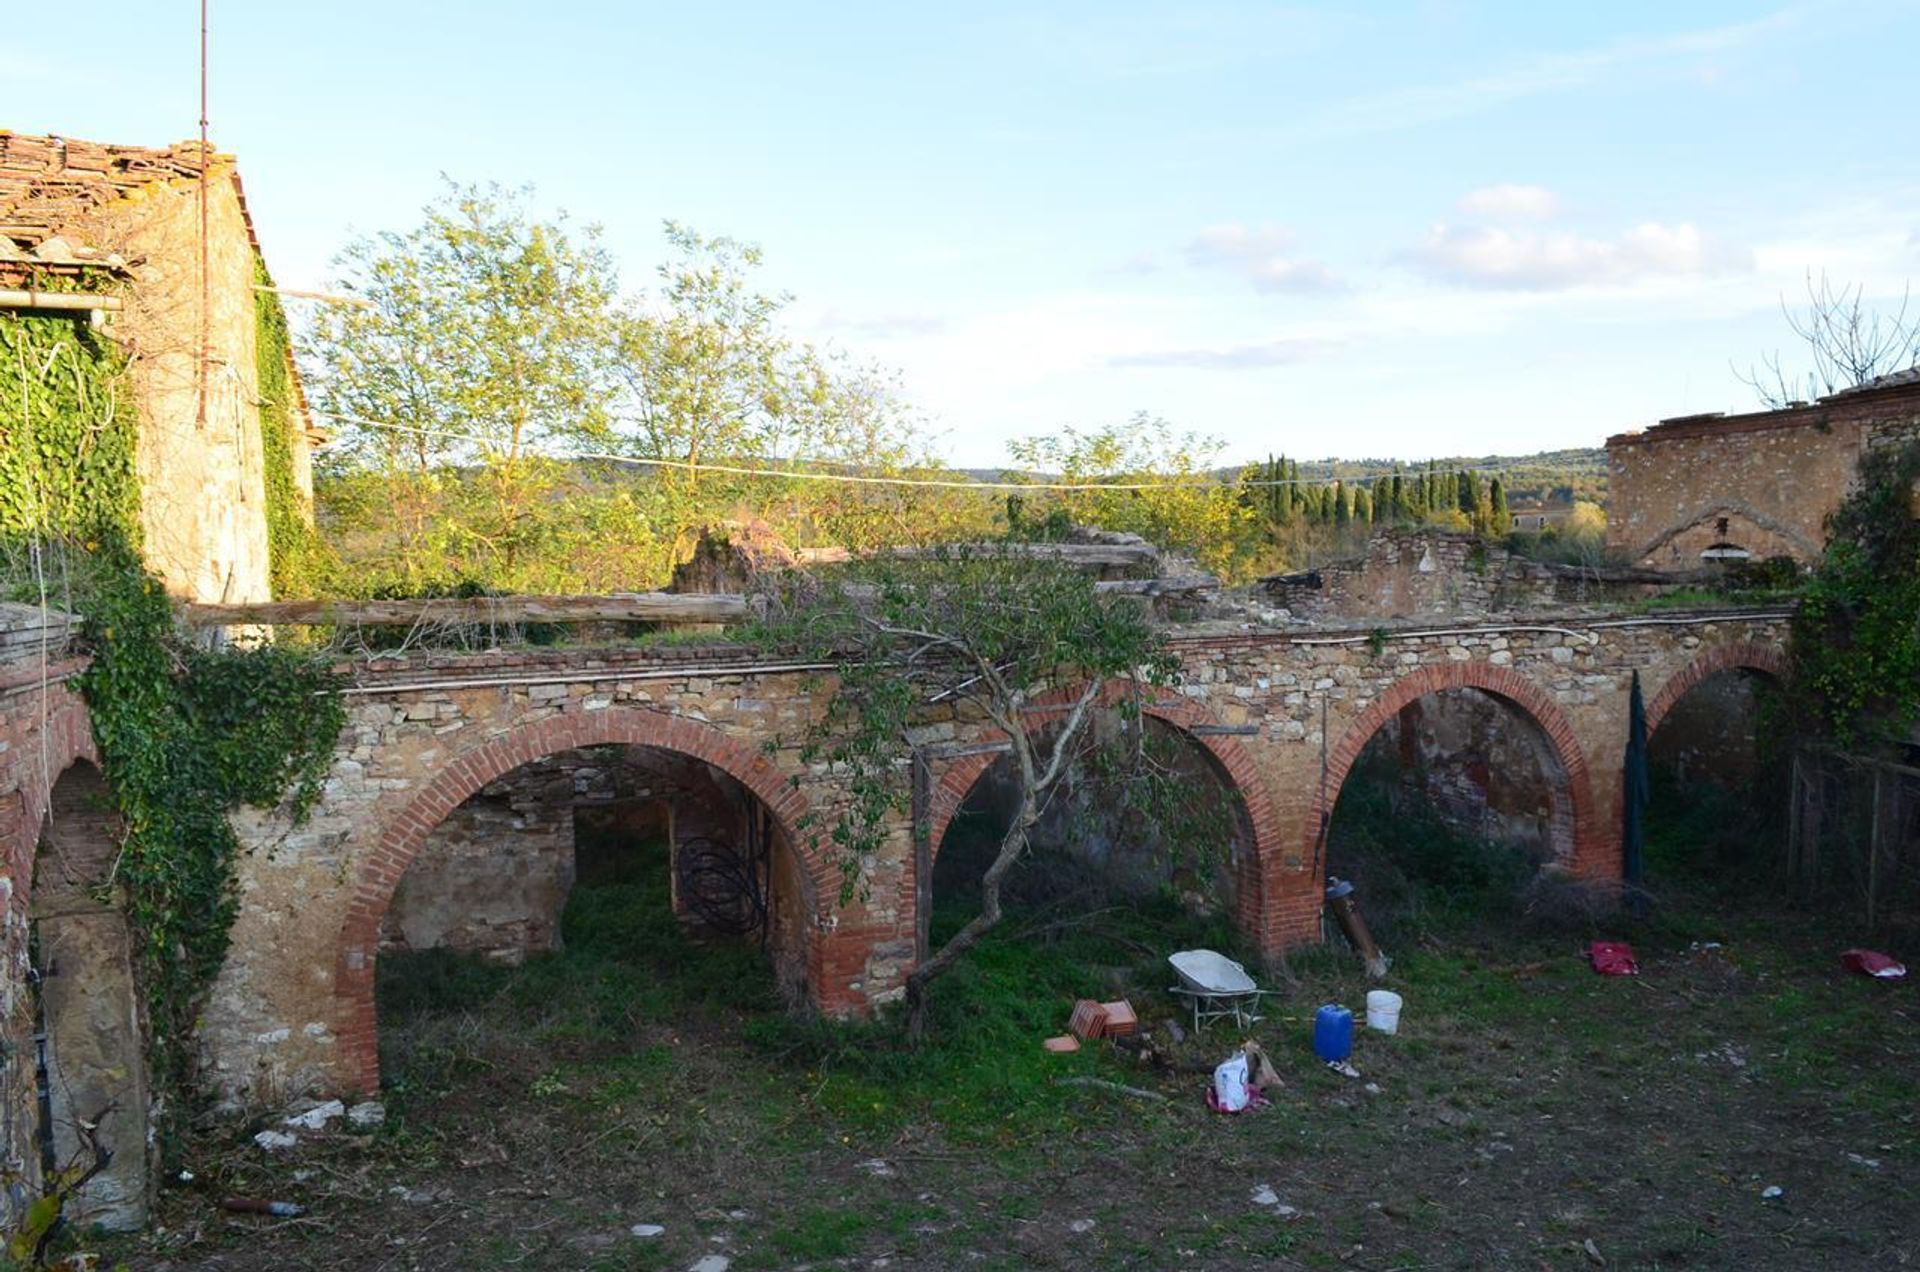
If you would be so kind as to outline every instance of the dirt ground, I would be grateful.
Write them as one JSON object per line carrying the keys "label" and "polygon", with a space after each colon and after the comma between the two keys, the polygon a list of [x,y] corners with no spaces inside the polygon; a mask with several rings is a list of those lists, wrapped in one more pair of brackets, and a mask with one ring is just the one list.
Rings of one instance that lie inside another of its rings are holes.
{"label": "dirt ground", "polygon": [[[1072,994],[1127,987],[1161,1037],[1174,1010],[1152,951],[1088,971],[1086,948],[1005,939],[955,982],[932,1055],[899,1058],[889,1035],[791,1027],[766,1005],[616,997],[617,977],[581,974],[595,1011],[539,1005],[565,996],[539,985],[517,998],[512,975],[402,1011],[387,1024],[390,1118],[377,1132],[309,1134],[296,1149],[267,1154],[248,1138],[270,1120],[215,1129],[194,1150],[195,1182],[165,1191],[154,1230],[104,1252],[138,1269],[282,1272],[287,1269],[621,1269],[752,1268],[1895,1268],[1920,1256],[1919,1006],[1914,982],[1873,982],[1840,967],[1845,936],[1799,914],[1746,905],[1620,928],[1642,956],[1638,979],[1599,978],[1581,957],[1589,932],[1478,929],[1398,950],[1390,984],[1407,997],[1400,1035],[1359,1034],[1351,1079],[1323,1069],[1309,1051],[1311,1009],[1328,1000],[1359,1007],[1368,983],[1331,948],[1295,960],[1296,981],[1256,1028],[1287,1082],[1270,1107],[1236,1118],[1207,1111],[1204,1074],[1145,1067],[1104,1047],[1066,1058],[1041,1054],[1040,1036],[1063,1027]],[[226,1213],[214,1204],[226,1194],[297,1201],[309,1211],[290,1221]],[[1225,1056],[1240,1036],[1218,1025],[1178,1052],[1199,1067]],[[1160,1099],[1059,1082],[1078,1075],[1144,1088]]]}

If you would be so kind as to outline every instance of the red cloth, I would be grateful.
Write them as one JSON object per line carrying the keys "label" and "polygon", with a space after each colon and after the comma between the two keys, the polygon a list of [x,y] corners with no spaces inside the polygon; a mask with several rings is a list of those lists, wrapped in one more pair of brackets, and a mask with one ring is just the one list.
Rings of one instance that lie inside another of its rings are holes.
{"label": "red cloth", "polygon": [[1882,979],[1897,979],[1905,976],[1906,970],[1903,964],[1883,953],[1857,948],[1844,951],[1840,957],[1843,964],[1856,972]]}
{"label": "red cloth", "polygon": [[1601,975],[1622,976],[1637,975],[1639,970],[1631,947],[1628,943],[1596,941],[1591,944],[1589,954],[1590,960],[1595,971]]}

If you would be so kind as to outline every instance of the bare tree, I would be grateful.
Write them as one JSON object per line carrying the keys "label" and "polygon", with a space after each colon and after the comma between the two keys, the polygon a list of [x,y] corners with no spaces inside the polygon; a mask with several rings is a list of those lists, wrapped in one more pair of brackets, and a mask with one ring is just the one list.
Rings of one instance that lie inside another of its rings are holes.
{"label": "bare tree", "polygon": [[1835,286],[1823,271],[1817,278],[1809,270],[1805,282],[1808,303],[1798,313],[1781,298],[1781,308],[1792,331],[1805,346],[1812,363],[1804,372],[1788,373],[1779,350],[1763,358],[1761,365],[1735,374],[1755,391],[1763,405],[1772,410],[1815,399],[1920,365],[1920,314],[1910,316],[1910,290],[1904,290],[1897,310],[1883,310],[1865,303],[1863,284]]}

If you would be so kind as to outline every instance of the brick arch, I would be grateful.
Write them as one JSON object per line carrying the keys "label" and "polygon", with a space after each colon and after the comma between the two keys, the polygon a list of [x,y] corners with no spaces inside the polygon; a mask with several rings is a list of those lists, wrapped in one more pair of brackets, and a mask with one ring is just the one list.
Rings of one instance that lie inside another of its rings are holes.
{"label": "brick arch", "polygon": [[[45,751],[37,738],[12,747],[18,788],[14,796],[16,806],[4,814],[4,846],[6,871],[13,882],[13,903],[24,914],[29,903],[39,839],[49,811],[53,787],[75,764],[84,762],[103,768],[86,709],[74,691],[62,686],[59,701],[49,707],[44,723]],[[41,724],[37,705],[34,709],[34,732],[38,734]]]}
{"label": "brick arch", "polygon": [[[1163,691],[1141,702],[1142,713],[1169,725],[1210,758],[1241,800],[1253,836],[1248,859],[1242,862],[1236,883],[1237,919],[1244,930],[1258,937],[1268,928],[1265,881],[1279,868],[1285,842],[1270,792],[1247,748],[1235,736],[1194,733],[1196,726],[1221,724],[1217,717],[1190,697]],[[991,752],[961,757],[947,768],[934,788],[928,814],[929,861],[935,860],[951,823],[970,792],[998,757]],[[1058,707],[1075,701],[1081,689],[1069,686],[1034,698],[1034,708]],[[1121,700],[1130,689],[1124,682],[1108,682],[1101,695],[1102,704],[1110,706]],[[1040,730],[1054,713],[1050,712],[1033,721],[1028,731]],[[999,730],[991,730],[981,740],[988,742],[1005,738]]]}
{"label": "brick arch", "polygon": [[[798,860],[803,907],[820,929],[829,926],[831,917],[823,907],[837,894],[833,866],[810,835],[802,835],[809,804],[784,773],[755,748],[705,723],[646,709],[611,707],[593,712],[570,712],[524,724],[487,742],[473,744],[439,768],[437,775],[384,818],[379,837],[362,855],[337,943],[334,989],[337,1027],[344,1067],[359,1091],[374,1091],[380,1086],[373,976],[381,923],[398,883],[430,834],[455,808],[489,782],[524,765],[561,751],[606,744],[646,745],[694,757],[728,773],[764,802]],[[816,960],[816,935],[807,932],[809,968]]]}
{"label": "brick arch", "polygon": [[1326,779],[1316,786],[1305,830],[1304,857],[1314,861],[1323,820],[1330,818],[1347,775],[1372,736],[1407,705],[1423,696],[1452,689],[1476,689],[1501,699],[1539,727],[1561,770],[1566,820],[1564,831],[1565,858],[1562,863],[1577,876],[1599,874],[1607,855],[1602,824],[1597,814],[1590,768],[1573,727],[1559,704],[1541,687],[1522,673],[1477,660],[1426,665],[1395,682],[1347,726],[1328,753]]}
{"label": "brick arch", "polygon": [[1647,732],[1650,738],[1665,717],[1687,693],[1711,676],[1725,671],[1741,669],[1757,672],[1778,681],[1786,678],[1787,662],[1784,650],[1778,646],[1749,642],[1735,642],[1713,648],[1669,676],[1647,706]]}

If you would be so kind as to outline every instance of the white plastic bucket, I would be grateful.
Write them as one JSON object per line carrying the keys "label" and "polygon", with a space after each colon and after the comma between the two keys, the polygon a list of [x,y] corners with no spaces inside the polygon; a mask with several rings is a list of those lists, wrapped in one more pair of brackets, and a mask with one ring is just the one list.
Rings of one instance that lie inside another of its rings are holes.
{"label": "white plastic bucket", "polygon": [[1402,996],[1391,991],[1376,990],[1368,992],[1366,1002],[1366,1022],[1369,1028],[1387,1034],[1397,1034],[1398,1021],[1403,1004]]}

